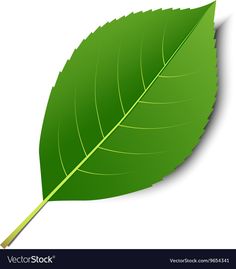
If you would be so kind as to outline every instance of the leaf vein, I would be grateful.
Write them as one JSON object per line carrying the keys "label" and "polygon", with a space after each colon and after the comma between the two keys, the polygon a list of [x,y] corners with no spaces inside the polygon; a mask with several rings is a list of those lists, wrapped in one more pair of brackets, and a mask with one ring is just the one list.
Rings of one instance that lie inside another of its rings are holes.
{"label": "leaf vein", "polygon": [[145,92],[146,87],[145,84],[145,82],[143,72],[142,56],[143,50],[143,41],[141,41],[140,52],[140,57],[139,62],[140,66],[140,70],[142,82],[143,88]]}
{"label": "leaf vein", "polygon": [[76,88],[75,90],[74,105],[74,109],[75,119],[77,132],[82,148],[85,155],[87,156],[87,153],[84,146],[80,132],[79,127],[78,121],[77,110],[77,103],[76,98],[77,100],[76,92]]}
{"label": "leaf vein", "polygon": [[123,114],[124,115],[125,115],[125,111],[122,100],[120,88],[119,73],[119,60],[120,54],[120,50],[119,48],[117,59],[117,85],[119,98]]}
{"label": "leaf vein", "polygon": [[110,149],[103,147],[99,147],[99,149],[110,152],[115,153],[121,154],[134,155],[153,155],[166,152],[166,151],[150,152],[134,152],[120,151],[112,149]]}
{"label": "leaf vein", "polygon": [[191,123],[189,123],[189,122],[187,123],[179,124],[166,126],[154,127],[142,127],[136,126],[124,125],[120,125],[120,127],[131,129],[144,130],[154,130],[169,129],[179,127],[185,126]]}
{"label": "leaf vein", "polygon": [[166,65],[165,57],[164,48],[165,35],[166,29],[166,24],[163,31],[162,42],[162,57],[163,65]]}
{"label": "leaf vein", "polygon": [[128,174],[126,173],[101,173],[88,171],[86,170],[79,169],[77,170],[83,173],[94,175],[103,176],[114,176]]}
{"label": "leaf vein", "polygon": [[63,161],[61,153],[60,142],[60,136],[59,131],[60,133],[59,128],[58,126],[58,134],[57,138],[59,139],[57,139],[58,143],[57,144],[58,148],[58,152],[61,165],[61,166],[63,170],[65,175],[67,176],[67,174]]}
{"label": "leaf vein", "polygon": [[188,73],[179,75],[160,75],[159,78],[164,78],[168,79],[171,78],[169,79],[174,78],[179,78],[183,77],[190,76],[197,73],[198,72],[190,72],[192,73]]}
{"label": "leaf vein", "polygon": [[103,138],[104,138],[104,135],[101,123],[98,109],[97,100],[97,75],[98,67],[98,63],[97,61],[95,73],[94,84],[94,94],[95,106],[97,117],[100,130]]}
{"label": "leaf vein", "polygon": [[138,102],[140,103],[152,105],[164,105],[175,104],[187,102],[191,101],[193,99],[184,99],[182,100],[170,102],[159,102],[143,101],[142,100],[140,101]]}

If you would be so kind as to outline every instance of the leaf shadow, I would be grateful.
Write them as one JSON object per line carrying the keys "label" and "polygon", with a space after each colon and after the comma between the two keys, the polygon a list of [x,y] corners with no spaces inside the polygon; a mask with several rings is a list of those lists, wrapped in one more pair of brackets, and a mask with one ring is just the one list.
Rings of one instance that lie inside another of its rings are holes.
{"label": "leaf shadow", "polygon": [[[205,149],[207,145],[211,140],[214,135],[215,131],[219,128],[218,120],[221,115],[223,110],[225,106],[227,91],[226,93],[227,86],[226,77],[226,73],[227,73],[225,60],[226,42],[226,37],[229,18],[220,23],[216,26],[215,37],[216,41],[217,57],[217,65],[218,85],[218,89],[216,97],[216,101],[214,105],[214,109],[205,128],[205,131],[201,138],[199,143],[193,150],[192,154],[180,165],[169,175],[159,182],[155,184],[150,188],[146,189],[147,192],[159,190],[164,187],[165,189],[167,184],[172,184],[172,180],[180,178],[185,174],[187,170],[191,170],[195,164],[201,157],[204,153]],[[145,193],[145,189],[141,193]]]}

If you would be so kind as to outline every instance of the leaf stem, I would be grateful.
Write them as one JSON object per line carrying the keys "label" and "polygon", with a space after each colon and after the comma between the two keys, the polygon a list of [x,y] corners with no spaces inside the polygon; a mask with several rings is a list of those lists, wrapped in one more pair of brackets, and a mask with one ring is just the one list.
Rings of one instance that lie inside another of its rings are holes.
{"label": "leaf stem", "polygon": [[44,206],[48,201],[47,197],[34,209],[22,223],[1,243],[1,245],[4,249],[5,248],[11,244],[12,242],[26,226],[36,215]]}

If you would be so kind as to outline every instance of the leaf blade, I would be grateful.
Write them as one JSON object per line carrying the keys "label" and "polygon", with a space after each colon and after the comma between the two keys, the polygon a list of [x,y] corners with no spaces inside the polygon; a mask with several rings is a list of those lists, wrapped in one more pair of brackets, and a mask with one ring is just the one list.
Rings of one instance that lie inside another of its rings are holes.
{"label": "leaf blade", "polygon": [[[136,187],[137,191],[139,189],[150,186],[155,182],[158,181],[150,180],[146,180],[145,182],[138,179],[136,183],[132,180],[130,182],[130,179],[131,178],[123,177],[123,182],[119,187],[119,182],[113,182],[113,187],[111,188],[117,188],[117,192],[113,190],[109,192],[111,193],[106,195],[102,189],[102,188],[106,189],[106,183],[101,183],[100,181],[100,185],[99,189],[96,181],[96,185],[93,179],[86,177],[84,177],[83,182],[79,179],[77,178],[72,181],[78,180],[77,184],[72,184],[72,188],[66,187],[69,185],[67,184],[66,183],[64,187],[63,185],[63,189],[67,189],[63,192],[55,194],[53,198],[53,199],[57,200],[65,199],[78,199],[78,197],[82,199],[94,199],[108,197],[115,195],[119,195],[119,193],[125,193],[136,190],[135,189]],[[85,170],[86,166],[86,162],[100,147],[113,133],[134,109],[139,102],[144,96],[148,90],[145,90],[136,100],[135,102],[129,109],[126,113],[124,117],[123,116],[114,127],[109,131],[108,132],[109,128],[108,126],[106,130],[106,134],[100,141],[90,152],[72,171],[73,172],[71,176],[75,174],[79,168],[85,165]],[[95,193],[93,193],[94,196],[88,194],[89,188],[89,184],[87,184],[86,180],[91,182],[90,183],[90,189],[92,185],[93,186],[97,186],[96,187],[100,192],[100,196]],[[145,74],[142,74],[142,68],[140,68],[140,58],[139,61],[139,72],[141,73],[140,80],[140,85],[144,86],[146,82],[145,81]],[[72,195],[71,194],[71,189],[77,190],[81,185],[81,189],[85,190],[86,195],[85,195],[81,193],[77,194],[77,198],[76,197],[76,193]],[[147,169],[153,168],[153,166],[156,160],[152,159],[149,157],[148,161],[150,162],[147,166],[145,173],[147,172]],[[177,49],[172,55],[166,63],[169,63],[182,47],[181,43],[179,47]],[[164,70],[163,67],[156,77],[160,78],[159,77],[166,68],[168,64],[164,66]],[[195,29],[196,25],[195,26],[189,34],[185,37],[184,42],[185,44],[185,42]],[[126,179],[126,181],[133,184],[133,187],[128,186],[127,188],[126,184],[127,185],[124,181],[124,178]],[[91,161],[91,162],[96,169],[98,165],[98,161]],[[120,103],[119,104],[120,114],[122,115],[124,112]],[[156,79],[154,79],[149,85],[147,88],[148,89],[153,85]],[[113,149],[112,148],[113,151],[120,152],[126,152],[125,150]],[[117,82],[117,66],[115,69],[116,79],[112,79]],[[132,170],[130,173],[131,175],[136,176],[134,172]],[[118,95],[119,91],[119,88],[118,91],[115,86],[114,89],[117,90],[118,99],[121,95],[120,96]],[[160,157],[160,160],[166,160],[166,157]],[[164,175],[163,171],[162,174],[160,172],[159,179]],[[102,136],[101,127],[101,122],[99,127],[101,134]],[[118,160],[115,161],[118,163],[123,163],[122,161]],[[148,159],[141,159],[139,156],[141,162]],[[176,159],[176,164],[181,161],[177,160]],[[123,108],[127,107],[127,103],[125,106],[125,103]],[[185,151],[185,156],[187,153],[187,148]],[[162,56],[161,56],[163,59],[163,48],[162,51]],[[96,114],[98,114],[98,106],[97,109]],[[115,171],[118,172],[126,172],[124,171]],[[112,167],[114,168],[115,166],[113,163]],[[104,31],[103,30],[104,36],[106,31]],[[125,186],[126,190],[122,189]],[[129,151],[134,153],[136,152],[134,151]],[[199,137],[201,134],[198,132]],[[112,187],[110,186],[109,185],[108,189]],[[163,76],[167,76],[164,73]],[[101,154],[102,153],[97,154],[100,156]],[[111,53],[114,57],[115,59],[115,56]],[[96,73],[98,71],[95,71],[95,75]],[[68,182],[66,180],[64,183]],[[130,159],[126,159],[129,160],[131,163]],[[199,122],[201,121],[203,120],[199,120]],[[205,122],[206,120],[202,121]],[[123,187],[121,187],[122,185],[123,184]],[[121,90],[120,93],[122,93]],[[121,87],[120,90],[122,89]],[[150,127],[153,128],[155,127]],[[108,148],[109,150],[109,145]],[[134,162],[136,161],[131,161]],[[90,168],[89,171],[91,170]],[[81,175],[80,176],[82,179]]]}

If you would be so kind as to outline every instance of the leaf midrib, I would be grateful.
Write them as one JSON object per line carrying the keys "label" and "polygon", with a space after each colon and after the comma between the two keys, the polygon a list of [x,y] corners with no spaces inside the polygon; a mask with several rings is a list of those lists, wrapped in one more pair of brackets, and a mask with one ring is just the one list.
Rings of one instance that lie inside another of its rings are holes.
{"label": "leaf midrib", "polygon": [[185,43],[194,31],[208,11],[208,8],[206,11],[196,24],[194,26],[188,34],[183,40],[168,60],[162,68],[148,86],[136,101],[132,106],[121,119],[111,130],[108,134],[104,136],[102,140],[95,146],[79,164],[57,185],[46,197],[44,200],[44,204],[48,201],[49,201],[52,196],[60,189],[75,172],[85,163],[106,140],[114,132],[133,110],[139,102],[144,96],[156,81],[164,70],[175,56]]}

